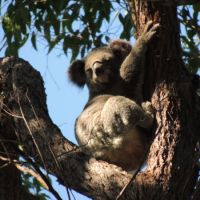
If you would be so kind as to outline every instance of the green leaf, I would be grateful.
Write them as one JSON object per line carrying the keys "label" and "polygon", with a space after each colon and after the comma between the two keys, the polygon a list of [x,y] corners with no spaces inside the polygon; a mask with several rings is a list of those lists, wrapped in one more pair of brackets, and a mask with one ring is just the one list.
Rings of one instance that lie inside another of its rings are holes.
{"label": "green leaf", "polygon": [[19,42],[19,48],[23,46],[27,41],[29,37],[29,34],[26,34],[26,36],[25,34]]}
{"label": "green leaf", "polygon": [[194,12],[200,12],[200,3],[197,3],[193,5]]}
{"label": "green leaf", "polygon": [[192,29],[191,29],[187,31],[187,34],[191,41],[192,40],[193,40],[194,35],[195,37],[196,31]]}
{"label": "green leaf", "polygon": [[37,30],[40,32],[42,31],[42,28],[41,27],[43,26],[43,22],[39,17],[36,21],[35,19],[35,24],[34,24]]}
{"label": "green leaf", "polygon": [[118,16],[120,22],[122,23],[120,24],[124,24],[124,18],[120,12]]}
{"label": "green leaf", "polygon": [[49,46],[48,53],[50,53],[53,48],[57,45],[62,38],[62,35],[60,35],[56,36],[52,41],[49,41]]}
{"label": "green leaf", "polygon": [[31,42],[35,50],[37,50],[36,40],[36,36],[35,32],[33,32],[31,38]]}
{"label": "green leaf", "polygon": [[[102,45],[109,37],[109,33],[113,30],[106,30],[105,23],[109,28],[109,22],[113,22],[117,19],[116,15],[111,14],[111,12],[116,12],[117,4],[121,4],[121,1],[116,1],[114,2],[106,0],[90,1],[79,0],[81,1],[60,0],[54,1],[50,0],[38,1],[30,1],[26,0],[20,1],[9,1],[7,0],[8,4],[6,13],[3,20],[3,25],[5,44],[9,46],[6,52],[17,52],[21,46],[25,43],[29,33],[31,37],[30,39],[34,49],[37,49],[36,38],[35,32],[36,33],[46,39],[49,48],[49,52],[63,39],[63,51],[68,53],[68,49],[72,51],[72,57],[76,56],[80,51],[82,55],[93,47]],[[121,35],[127,38],[129,37],[128,30],[129,26],[127,20],[131,20],[120,14],[119,19],[120,23],[128,29]],[[68,43],[66,43],[66,39],[64,39],[66,35],[70,36]],[[121,6],[118,12],[119,13],[125,13]],[[106,31],[107,31],[106,35],[101,33]]]}
{"label": "green leaf", "polygon": [[5,32],[12,32],[13,28],[13,26],[12,21],[9,16],[4,16],[2,22],[3,28]]}
{"label": "green leaf", "polygon": [[57,14],[64,8],[65,2],[66,1],[60,0],[55,0],[57,1],[52,1],[52,5],[54,9]]}

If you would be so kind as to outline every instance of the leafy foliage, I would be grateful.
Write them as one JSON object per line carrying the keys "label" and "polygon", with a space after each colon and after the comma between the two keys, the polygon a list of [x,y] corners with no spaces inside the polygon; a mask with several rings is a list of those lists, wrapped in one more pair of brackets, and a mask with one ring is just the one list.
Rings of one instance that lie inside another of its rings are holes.
{"label": "leafy foliage", "polygon": [[[68,55],[71,52],[71,59],[77,58],[79,52],[82,57],[86,52],[92,48],[97,47],[106,43],[113,37],[118,37],[130,40],[133,31],[131,21],[131,15],[128,11],[128,5],[126,0],[100,0],[96,1],[90,0],[59,0],[55,1],[51,0],[0,0],[1,11],[2,15],[1,18],[4,35],[3,42],[0,47],[1,49],[6,47],[6,55],[13,55],[17,56],[20,48],[30,39],[34,49],[37,49],[37,42],[45,40],[49,52],[56,47],[61,47],[63,52]],[[192,6],[181,6],[178,10],[179,18],[183,28],[185,30],[181,36],[183,47],[183,57],[187,67],[190,72],[196,73],[200,65],[199,49],[200,41],[200,28],[199,20],[200,4],[196,4]]]}
{"label": "leafy foliage", "polygon": [[[125,5],[119,0],[114,3],[108,0],[99,0],[94,2],[93,0],[59,0],[55,1],[51,0],[37,0],[33,1],[25,0],[14,0],[10,1],[1,1],[0,2],[5,4],[7,2],[7,8],[2,18],[2,22],[4,33],[4,43],[3,47],[6,46],[6,55],[18,55],[18,50],[24,45],[28,38],[30,38],[33,46],[37,51],[37,40],[43,38],[44,38],[48,45],[48,53],[57,45],[60,44],[65,54],[70,50],[72,51],[72,58],[75,58],[80,52],[83,57],[85,52],[93,47],[98,47],[105,41],[111,40],[108,34],[103,33],[101,29],[107,25],[110,21],[110,14],[114,9],[114,4]],[[131,33],[123,31],[122,37],[129,39]],[[130,24],[130,20],[127,20],[127,15],[123,17],[120,13],[121,22],[124,18]],[[130,30],[131,24],[128,29],[123,30]]]}
{"label": "leafy foliage", "polygon": [[47,200],[51,198],[48,195],[44,193],[44,189],[42,185],[38,182],[36,178],[32,177],[30,174],[26,173],[21,173],[22,182],[24,186],[27,190],[33,194],[38,198],[42,200]]}
{"label": "leafy foliage", "polygon": [[178,10],[180,22],[182,23],[184,31],[181,36],[181,40],[183,48],[183,58],[185,62],[185,64],[189,71],[193,73],[196,73],[200,67],[200,4],[196,4],[192,6],[184,6],[182,7]]}

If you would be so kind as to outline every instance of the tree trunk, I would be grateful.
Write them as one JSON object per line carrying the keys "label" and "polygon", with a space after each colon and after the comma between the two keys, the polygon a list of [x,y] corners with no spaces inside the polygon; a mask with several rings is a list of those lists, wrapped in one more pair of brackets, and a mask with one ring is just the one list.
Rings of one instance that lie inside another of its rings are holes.
{"label": "tree trunk", "polygon": [[[148,165],[145,171],[139,173],[127,189],[120,197],[122,199],[155,199],[171,199],[199,199],[199,183],[197,183],[198,173],[197,163],[199,150],[198,147],[200,127],[199,123],[200,113],[193,77],[185,71],[181,57],[181,52],[179,36],[179,30],[176,12],[176,8],[172,6],[164,6],[159,3],[141,3],[141,1],[134,0],[132,8],[134,13],[135,24],[139,34],[147,21],[152,20],[156,22],[160,21],[161,26],[159,37],[152,42],[152,46],[148,53],[146,61],[144,92],[145,99],[151,99],[156,111],[156,116],[154,132],[154,136],[147,161]],[[62,136],[59,129],[54,125],[49,117],[46,105],[46,98],[44,91],[43,82],[39,73],[32,68],[28,63],[20,59],[11,58],[5,58],[0,60],[1,118],[1,130],[0,134],[3,146],[9,146],[8,150],[1,148],[4,152],[4,157],[7,150],[14,152],[18,155],[16,142],[20,143],[26,156],[33,157],[37,165],[41,166],[49,172],[55,175],[62,184],[90,197],[94,199],[115,199],[124,186],[130,181],[131,175],[125,172],[120,168],[102,161],[98,161],[85,155],[73,144]]]}
{"label": "tree trunk", "polygon": [[140,32],[146,22],[151,20],[161,25],[159,36],[155,38],[148,52],[146,62],[146,71],[144,89],[144,96],[148,99],[150,98],[156,110],[156,119],[155,138],[151,146],[148,161],[147,173],[152,175],[150,182],[145,181],[146,186],[150,185],[155,186],[149,190],[148,199],[190,199],[198,177],[198,167],[197,169],[199,147],[198,147],[200,127],[199,123],[200,115],[198,103],[199,103],[194,82],[194,77],[188,74],[183,64],[180,40],[179,26],[176,6],[170,5],[168,6],[161,3],[142,3],[138,0],[132,0],[133,10],[133,20],[136,19],[135,23],[136,29]]}

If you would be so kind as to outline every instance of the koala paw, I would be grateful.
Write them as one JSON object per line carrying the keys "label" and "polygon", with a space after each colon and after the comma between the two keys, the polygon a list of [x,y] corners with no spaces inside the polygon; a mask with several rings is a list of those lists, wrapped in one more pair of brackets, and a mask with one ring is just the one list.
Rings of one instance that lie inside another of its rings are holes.
{"label": "koala paw", "polygon": [[155,110],[152,105],[151,102],[150,102],[146,101],[148,102],[143,102],[141,105],[144,111],[143,119],[141,121],[140,119],[139,125],[144,128],[150,128],[152,126],[154,118]]}
{"label": "koala paw", "polygon": [[147,42],[151,40],[153,38],[160,26],[160,25],[159,23],[155,24],[154,25],[152,21],[149,21],[146,25],[142,34],[142,38],[146,40]]}
{"label": "koala paw", "polygon": [[143,113],[144,112],[139,105],[138,105],[133,101],[124,97],[120,96],[116,96],[111,98],[110,98],[106,103],[102,111],[101,116],[101,120],[103,124],[104,128],[104,130],[110,134],[112,133],[117,135],[126,131],[131,127],[135,126],[140,119],[141,117],[141,113]]}
{"label": "koala paw", "polygon": [[145,102],[143,102],[141,106],[142,106],[143,110],[153,115],[154,115],[155,111],[154,107],[152,106],[151,102],[147,101]]}

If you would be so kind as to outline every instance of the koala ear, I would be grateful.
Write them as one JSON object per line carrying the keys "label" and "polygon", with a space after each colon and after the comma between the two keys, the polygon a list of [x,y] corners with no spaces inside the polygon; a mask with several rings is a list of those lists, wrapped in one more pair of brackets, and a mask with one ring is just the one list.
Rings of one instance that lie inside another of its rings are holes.
{"label": "koala ear", "polygon": [[119,55],[119,54],[123,56],[127,56],[130,52],[132,48],[131,44],[128,41],[120,39],[116,39],[118,40],[114,40],[109,43],[109,47],[111,48],[113,52]]}
{"label": "koala ear", "polygon": [[75,62],[74,60],[70,66],[69,65],[68,73],[69,79],[75,84],[80,87],[83,87],[86,82],[86,77],[84,68],[85,64],[83,60],[75,60]]}

